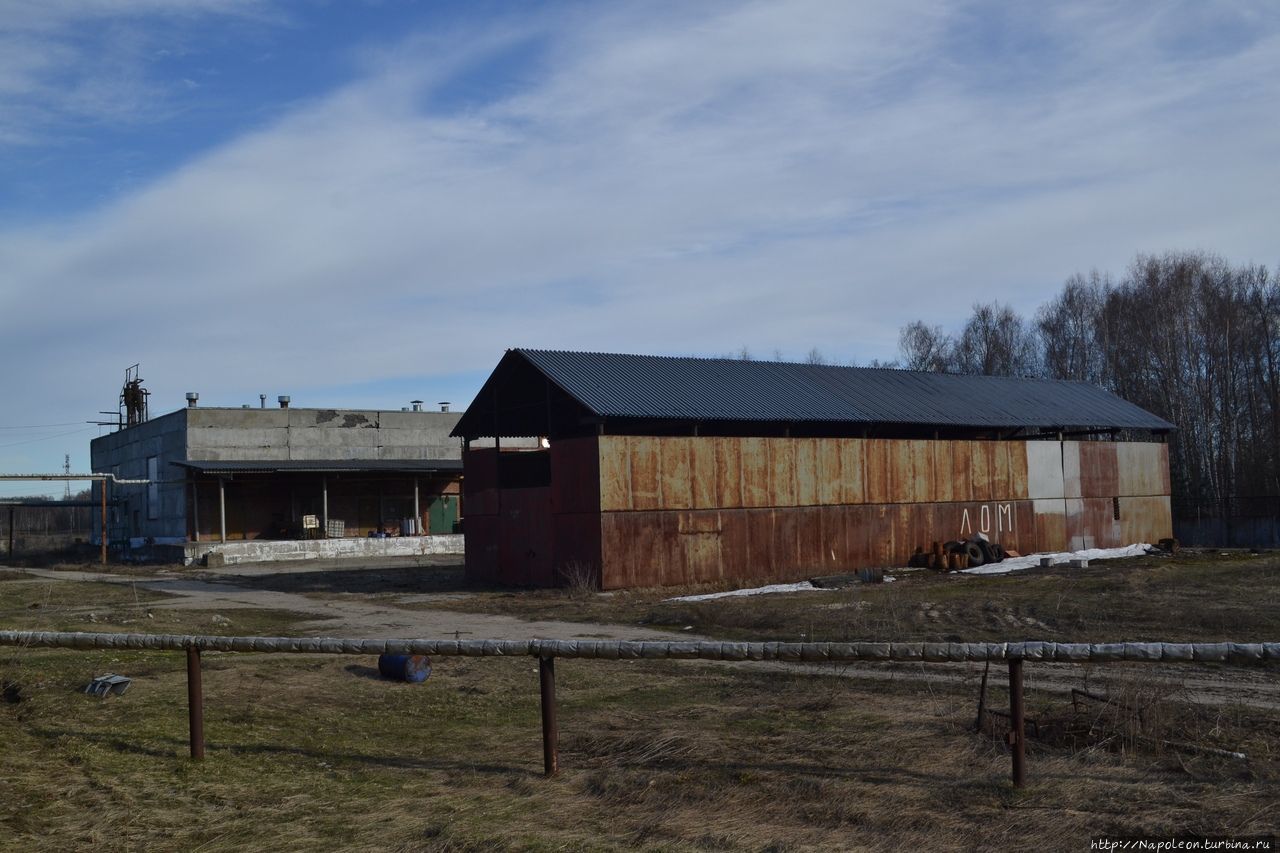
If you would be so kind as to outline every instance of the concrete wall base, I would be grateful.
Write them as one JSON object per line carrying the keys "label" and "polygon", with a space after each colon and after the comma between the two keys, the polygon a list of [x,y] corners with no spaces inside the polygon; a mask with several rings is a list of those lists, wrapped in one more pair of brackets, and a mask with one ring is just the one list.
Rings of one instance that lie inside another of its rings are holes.
{"label": "concrete wall base", "polygon": [[357,538],[306,540],[258,540],[221,543],[193,542],[185,544],[183,562],[187,565],[203,563],[211,567],[258,562],[321,559],[355,559],[464,553],[464,537],[460,534],[379,538]]}

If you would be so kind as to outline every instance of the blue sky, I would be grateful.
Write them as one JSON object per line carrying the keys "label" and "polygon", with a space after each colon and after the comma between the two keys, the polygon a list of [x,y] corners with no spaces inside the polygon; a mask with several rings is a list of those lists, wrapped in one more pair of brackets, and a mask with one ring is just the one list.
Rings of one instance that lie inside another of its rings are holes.
{"label": "blue sky", "polygon": [[113,408],[125,367],[140,361],[155,414],[178,408],[191,389],[208,405],[238,405],[290,393],[296,405],[397,408],[413,398],[465,405],[504,349],[512,346],[717,355],[742,349],[800,357],[814,347],[840,361],[894,358],[898,327],[916,318],[955,327],[977,300],[1000,299],[1029,314],[1074,271],[1121,271],[1137,252],[1205,248],[1239,262],[1276,263],[1280,148],[1280,7],[1273,3],[651,2],[626,3],[276,2],[269,0],[0,0],[0,392],[0,472],[60,469],[64,451],[84,470],[96,412]]}

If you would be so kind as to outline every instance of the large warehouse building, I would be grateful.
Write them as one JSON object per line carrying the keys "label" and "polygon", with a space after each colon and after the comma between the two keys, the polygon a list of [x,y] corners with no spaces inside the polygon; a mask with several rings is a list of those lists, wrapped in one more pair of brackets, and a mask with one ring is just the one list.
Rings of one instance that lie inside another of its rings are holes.
{"label": "large warehouse building", "polygon": [[[1095,386],[1083,383],[770,362],[510,349],[453,431],[464,440],[467,576],[476,580],[548,587],[587,574],[604,589],[750,579],[792,579],[868,566],[904,564],[917,547],[978,533],[1023,553],[1152,542],[1171,535],[1170,486],[1166,435],[1175,426]],[[541,438],[541,451],[503,451],[503,440]],[[471,449],[480,440],[497,439],[497,448]]]}

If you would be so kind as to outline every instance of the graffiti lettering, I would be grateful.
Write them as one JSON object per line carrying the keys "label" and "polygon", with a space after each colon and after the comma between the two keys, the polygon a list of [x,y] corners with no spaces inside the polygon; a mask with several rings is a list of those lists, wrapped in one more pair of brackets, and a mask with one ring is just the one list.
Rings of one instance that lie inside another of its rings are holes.
{"label": "graffiti lettering", "polygon": [[[977,507],[976,512],[979,532],[990,535],[994,533],[1013,532],[1015,528],[1015,516],[1010,503],[998,503],[992,505],[982,504]],[[962,537],[971,536],[974,532],[974,519],[971,515],[969,506],[962,509],[962,516],[960,526],[960,533]],[[993,523],[993,505],[994,507],[994,526]]]}

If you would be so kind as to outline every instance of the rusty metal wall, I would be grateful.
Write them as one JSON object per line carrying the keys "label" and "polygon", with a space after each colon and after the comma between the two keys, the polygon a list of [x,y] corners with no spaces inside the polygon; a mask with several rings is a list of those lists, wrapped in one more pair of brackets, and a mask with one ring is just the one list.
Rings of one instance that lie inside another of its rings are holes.
{"label": "rusty metal wall", "polygon": [[[550,452],[553,475],[550,485],[500,488],[500,463],[523,450],[503,454],[493,448],[468,451],[464,457],[464,526],[466,537],[466,572],[471,580],[525,586],[555,586],[558,582],[558,573],[567,568],[576,571],[597,571],[600,564],[599,459],[594,438],[557,442]],[[510,474],[510,465],[502,469]]]}
{"label": "rusty metal wall", "polygon": [[602,584],[606,589],[740,579],[789,579],[868,565],[902,565],[917,547],[980,532],[1011,549],[1026,553],[1088,547],[1111,547],[1170,536],[1167,445],[1105,442],[931,441],[927,440],[604,436],[599,438]]}
{"label": "rusty metal wall", "polygon": [[[1025,553],[1121,545],[1171,536],[1167,445],[1101,442],[940,441],[872,439],[601,436],[554,443],[550,489],[496,489],[496,468],[483,456],[467,455],[467,564],[473,577],[522,584],[549,585],[564,566],[599,566],[604,589],[752,579],[791,579],[871,565],[902,565],[917,547],[981,532],[1005,547]],[[472,480],[472,458],[481,461]]]}

